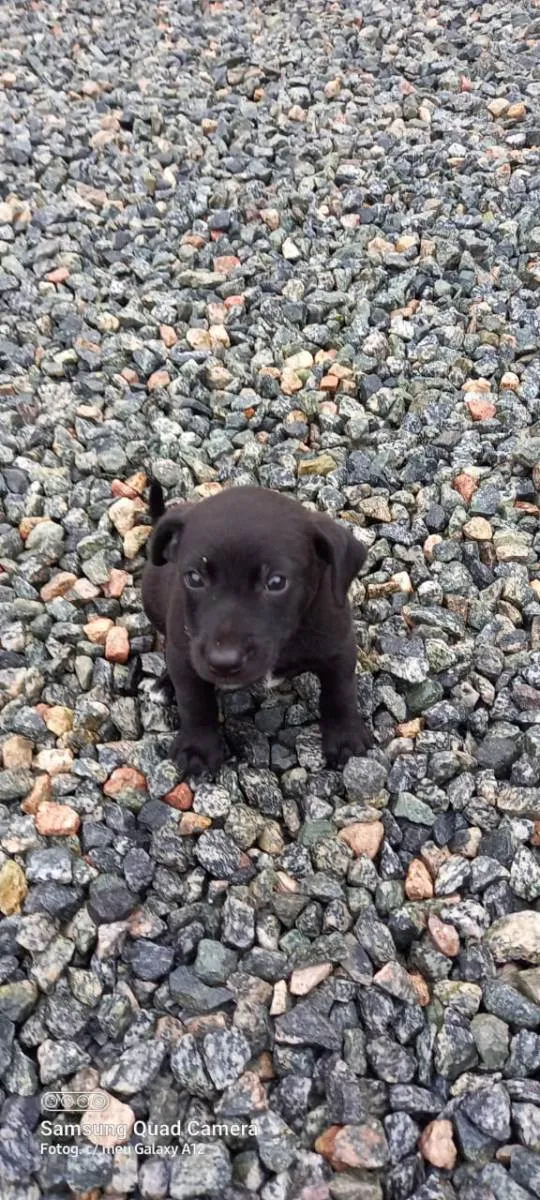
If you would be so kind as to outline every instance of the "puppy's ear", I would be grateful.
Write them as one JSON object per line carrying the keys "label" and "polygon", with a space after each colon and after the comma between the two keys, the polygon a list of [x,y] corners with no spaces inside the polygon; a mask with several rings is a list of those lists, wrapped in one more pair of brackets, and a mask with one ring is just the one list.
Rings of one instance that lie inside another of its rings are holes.
{"label": "puppy's ear", "polygon": [[169,508],[158,521],[151,538],[150,547],[150,559],[154,566],[162,566],[171,561],[178,547],[190,506],[185,504]]}
{"label": "puppy's ear", "polygon": [[159,519],[166,511],[165,500],[163,490],[160,484],[155,478],[150,479],[149,500],[149,510],[153,525],[155,525]]}
{"label": "puppy's ear", "polygon": [[315,518],[314,542],[317,556],[330,567],[332,592],[338,608],[345,604],[348,590],[353,580],[358,574],[367,556],[366,547],[354,537],[353,533],[344,525],[322,515]]}

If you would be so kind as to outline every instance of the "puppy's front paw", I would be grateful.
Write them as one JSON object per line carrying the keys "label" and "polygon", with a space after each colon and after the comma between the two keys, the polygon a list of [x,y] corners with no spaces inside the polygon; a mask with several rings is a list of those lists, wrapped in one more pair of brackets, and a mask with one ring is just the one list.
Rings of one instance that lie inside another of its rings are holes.
{"label": "puppy's front paw", "polygon": [[202,728],[180,731],[174,741],[171,755],[175,762],[181,777],[192,776],[197,776],[205,772],[215,775],[219,770],[225,759],[225,750],[219,732]]}
{"label": "puppy's front paw", "polygon": [[342,766],[347,762],[350,757],[362,756],[373,744],[373,738],[371,732],[358,715],[354,713],[352,717],[340,722],[324,721],[321,727],[323,752],[329,767],[334,768]]}

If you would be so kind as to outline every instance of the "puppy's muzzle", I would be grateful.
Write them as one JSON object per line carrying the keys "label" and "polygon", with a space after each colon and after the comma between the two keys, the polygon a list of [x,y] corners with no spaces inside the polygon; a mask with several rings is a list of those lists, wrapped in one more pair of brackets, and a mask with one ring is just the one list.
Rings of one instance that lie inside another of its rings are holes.
{"label": "puppy's muzzle", "polygon": [[217,641],[206,648],[205,655],[207,664],[211,672],[218,678],[223,678],[227,679],[239,675],[246,663],[248,655],[246,649],[239,645],[230,643],[222,643]]}

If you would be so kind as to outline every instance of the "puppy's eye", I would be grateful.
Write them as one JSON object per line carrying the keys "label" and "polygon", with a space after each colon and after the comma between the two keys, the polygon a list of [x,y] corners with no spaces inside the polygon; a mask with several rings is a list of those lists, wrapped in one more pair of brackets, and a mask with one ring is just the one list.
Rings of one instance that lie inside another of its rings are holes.
{"label": "puppy's eye", "polygon": [[184,576],[184,581],[187,587],[193,589],[202,588],[205,586],[203,576],[196,570],[188,570]]}
{"label": "puppy's eye", "polygon": [[288,582],[286,577],[279,573],[274,573],[269,576],[266,582],[266,590],[273,592],[280,592],[285,590]]}

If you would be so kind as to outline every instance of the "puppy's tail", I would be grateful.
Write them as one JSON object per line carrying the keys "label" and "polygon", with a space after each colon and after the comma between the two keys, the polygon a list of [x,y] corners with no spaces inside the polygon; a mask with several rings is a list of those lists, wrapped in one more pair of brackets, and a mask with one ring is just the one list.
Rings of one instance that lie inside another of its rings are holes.
{"label": "puppy's tail", "polygon": [[152,524],[155,524],[166,511],[164,495],[163,490],[160,484],[156,479],[152,478],[150,481],[149,504],[150,515],[152,520]]}

